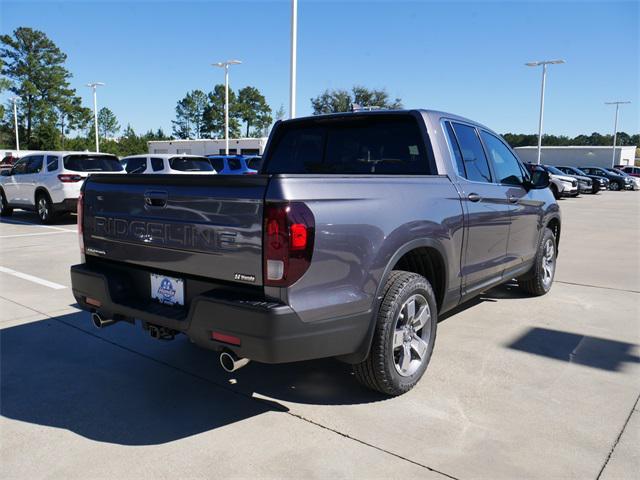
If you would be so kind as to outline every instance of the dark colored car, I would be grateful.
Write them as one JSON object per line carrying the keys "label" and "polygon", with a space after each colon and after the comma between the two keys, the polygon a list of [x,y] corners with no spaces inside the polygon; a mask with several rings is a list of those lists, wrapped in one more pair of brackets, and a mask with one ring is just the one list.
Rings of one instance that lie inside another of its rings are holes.
{"label": "dark colored car", "polygon": [[588,175],[577,168],[565,166],[557,166],[556,169],[564,173],[564,174],[572,176],[578,179],[581,192],[595,194],[601,190],[605,190],[608,188],[609,182],[606,178]]}
{"label": "dark colored car", "polygon": [[552,286],[561,231],[560,210],[549,188],[549,175],[538,168],[531,177],[503,138],[476,122],[441,112],[418,110],[394,110],[323,115],[275,122],[259,175],[152,175],[90,176],[85,184],[78,217],[83,263],[71,267],[72,291],[80,307],[91,312],[95,327],[139,320],[153,338],[169,340],[179,333],[187,335],[196,345],[219,352],[222,368],[231,372],[252,360],[268,363],[282,363],[334,356],[353,365],[355,377],[367,387],[395,396],[410,390],[424,374],[433,350],[440,315],[494,286],[518,277],[521,289],[532,295],[544,295]]}
{"label": "dark colored car", "polygon": [[606,168],[607,171],[611,173],[620,175],[626,178],[631,180],[632,188],[630,189],[635,190],[639,190],[640,188],[640,178],[636,177],[635,177],[624,171],[620,169],[616,168]]}
{"label": "dark colored car", "polygon": [[600,176],[607,178],[610,182],[609,189],[615,191],[619,191],[627,189],[633,189],[633,184],[629,177],[622,176],[616,173],[613,173],[601,167],[584,167],[580,169],[589,175]]}

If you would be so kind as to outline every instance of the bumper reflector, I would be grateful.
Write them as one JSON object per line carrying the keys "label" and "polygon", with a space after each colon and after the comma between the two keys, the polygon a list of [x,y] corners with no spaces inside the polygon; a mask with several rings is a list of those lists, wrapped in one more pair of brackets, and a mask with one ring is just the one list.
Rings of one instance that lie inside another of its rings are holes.
{"label": "bumper reflector", "polygon": [[212,332],[210,337],[214,340],[221,342],[239,346],[241,342],[240,338],[231,335],[225,334],[218,332]]}

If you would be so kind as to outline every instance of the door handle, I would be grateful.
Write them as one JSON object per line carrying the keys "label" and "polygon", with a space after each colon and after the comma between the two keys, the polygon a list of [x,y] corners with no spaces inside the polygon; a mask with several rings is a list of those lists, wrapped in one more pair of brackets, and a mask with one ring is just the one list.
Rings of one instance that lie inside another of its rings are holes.
{"label": "door handle", "polygon": [[471,193],[468,195],[468,199],[473,202],[477,202],[481,200],[481,196],[479,194],[475,193]]}
{"label": "door handle", "polygon": [[512,204],[518,203],[518,198],[512,195],[510,195],[508,199],[510,203],[514,203]]}
{"label": "door handle", "polygon": [[168,194],[167,192],[149,191],[151,192],[145,192],[144,197],[144,201],[146,206],[153,207],[165,207],[167,202]]}

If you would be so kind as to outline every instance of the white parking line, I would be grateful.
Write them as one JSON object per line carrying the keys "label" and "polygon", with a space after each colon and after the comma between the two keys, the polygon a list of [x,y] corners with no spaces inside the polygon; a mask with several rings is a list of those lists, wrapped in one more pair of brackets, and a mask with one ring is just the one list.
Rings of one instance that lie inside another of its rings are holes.
{"label": "white parking line", "polygon": [[39,233],[35,233],[19,234],[0,236],[0,239],[23,237],[33,236],[48,235],[66,233],[76,233],[75,231],[71,230],[66,230],[62,231],[46,232]]}
{"label": "white parking line", "polygon": [[69,229],[54,226],[38,224],[11,219],[12,220],[4,220],[0,221],[0,224],[17,225],[26,225],[43,228],[66,231],[75,231],[75,225],[73,228]]}
{"label": "white parking line", "polygon": [[58,290],[67,288],[66,286],[55,283],[44,279],[20,272],[4,267],[0,266],[0,272],[8,274],[19,278],[39,284],[53,289]]}

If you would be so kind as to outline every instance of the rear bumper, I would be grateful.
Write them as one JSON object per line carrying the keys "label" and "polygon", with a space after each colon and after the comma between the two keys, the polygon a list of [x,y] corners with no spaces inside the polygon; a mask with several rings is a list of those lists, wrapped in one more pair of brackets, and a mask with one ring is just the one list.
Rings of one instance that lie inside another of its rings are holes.
{"label": "rear bumper", "polygon": [[[309,323],[302,322],[294,310],[288,305],[256,299],[240,299],[228,292],[212,290],[196,296],[190,301],[188,311],[164,306],[150,300],[127,299],[122,292],[134,289],[128,287],[126,275],[116,277],[102,271],[95,271],[85,264],[71,266],[72,289],[76,300],[83,309],[90,311],[98,311],[107,318],[118,315],[130,320],[137,319],[150,324],[162,326],[186,334],[193,342],[202,347],[217,351],[230,350],[239,356],[266,363],[281,363],[346,355],[357,352],[366,336],[371,316],[367,314]],[[212,331],[238,337],[242,343],[238,346],[212,340]],[[87,304],[86,297],[98,300],[101,304],[100,308]]]}

